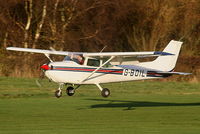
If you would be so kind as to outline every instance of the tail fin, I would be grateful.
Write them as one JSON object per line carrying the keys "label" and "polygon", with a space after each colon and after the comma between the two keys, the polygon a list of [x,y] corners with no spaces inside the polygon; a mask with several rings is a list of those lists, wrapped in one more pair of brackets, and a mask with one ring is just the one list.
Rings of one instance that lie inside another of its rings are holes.
{"label": "tail fin", "polygon": [[151,62],[145,62],[140,64],[141,66],[157,70],[164,71],[171,71],[175,68],[176,64],[179,54],[181,47],[183,43],[183,42],[171,40],[164,50],[162,51],[165,52],[170,53],[174,55],[168,56],[159,56],[158,58]]}

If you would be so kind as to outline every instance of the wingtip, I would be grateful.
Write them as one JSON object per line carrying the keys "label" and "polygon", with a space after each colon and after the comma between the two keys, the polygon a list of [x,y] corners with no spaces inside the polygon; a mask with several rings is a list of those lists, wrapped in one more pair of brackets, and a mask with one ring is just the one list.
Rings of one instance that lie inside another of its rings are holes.
{"label": "wingtip", "polygon": [[9,50],[13,47],[7,47],[6,50]]}
{"label": "wingtip", "polygon": [[17,47],[7,47],[6,50],[13,50],[17,49]]}

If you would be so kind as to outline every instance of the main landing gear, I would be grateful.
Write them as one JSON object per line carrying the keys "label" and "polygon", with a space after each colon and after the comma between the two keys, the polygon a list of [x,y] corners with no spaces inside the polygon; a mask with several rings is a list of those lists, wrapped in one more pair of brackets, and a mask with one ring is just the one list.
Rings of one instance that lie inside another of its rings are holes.
{"label": "main landing gear", "polygon": [[102,97],[106,97],[105,98],[110,96],[110,90],[107,88],[103,88],[98,84],[95,85],[101,90],[101,93]]}
{"label": "main landing gear", "polygon": [[[106,97],[105,98],[110,96],[110,90],[107,88],[103,88],[98,84],[95,85],[100,89],[102,97]],[[81,86],[79,84],[78,86],[74,88],[73,86],[68,86],[66,90],[66,94],[69,96],[73,96],[75,94],[75,90]],[[65,84],[60,84],[59,87],[55,92],[55,97],[60,98],[62,95],[62,90]]]}
{"label": "main landing gear", "polygon": [[69,86],[68,88],[67,86],[66,93],[68,96],[73,96],[75,92],[75,91],[74,87]]}
{"label": "main landing gear", "polygon": [[110,90],[106,88],[105,88],[101,91],[101,95],[106,98],[107,97],[110,95]]}

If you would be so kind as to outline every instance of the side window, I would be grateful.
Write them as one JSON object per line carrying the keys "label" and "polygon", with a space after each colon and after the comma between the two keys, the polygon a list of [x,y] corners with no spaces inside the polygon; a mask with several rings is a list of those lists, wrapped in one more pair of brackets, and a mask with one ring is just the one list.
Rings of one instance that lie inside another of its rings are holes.
{"label": "side window", "polygon": [[100,66],[100,60],[94,59],[88,59],[87,65],[89,66],[93,66],[98,67]]}
{"label": "side window", "polygon": [[[113,67],[113,64],[112,66],[109,62],[102,67],[106,67],[105,68]],[[102,64],[106,62],[108,60],[103,60],[103,63]]]}

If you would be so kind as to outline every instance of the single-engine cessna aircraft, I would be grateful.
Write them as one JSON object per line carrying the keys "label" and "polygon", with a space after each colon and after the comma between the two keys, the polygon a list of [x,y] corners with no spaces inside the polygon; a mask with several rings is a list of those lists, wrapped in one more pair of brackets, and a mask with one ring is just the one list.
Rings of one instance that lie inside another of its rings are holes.
{"label": "single-engine cessna aircraft", "polygon": [[[101,91],[101,95],[104,97],[108,97],[110,94],[110,90],[106,88],[102,88],[99,84],[106,83],[117,82],[139,80],[163,78],[168,77],[175,74],[182,75],[188,75],[191,73],[175,72],[173,71],[175,67],[182,43],[183,42],[172,40],[162,52],[158,51],[142,52],[101,52],[97,53],[75,52],[71,52],[48,50],[34,49],[28,48],[8,47],[7,50],[19,51],[35,53],[41,53],[45,55],[50,61],[50,62],[42,65],[41,67],[44,71],[46,77],[51,80],[59,84],[59,88],[55,92],[55,96],[58,98],[62,96],[62,91],[63,85],[71,84],[67,87],[66,91],[69,96],[74,95],[75,91],[80,85],[85,84],[93,84],[97,86]],[[66,56],[63,61],[55,62],[49,57],[50,54],[57,55],[61,55]],[[136,58],[149,57],[156,56],[158,57],[154,61],[146,62],[139,62]]]}

